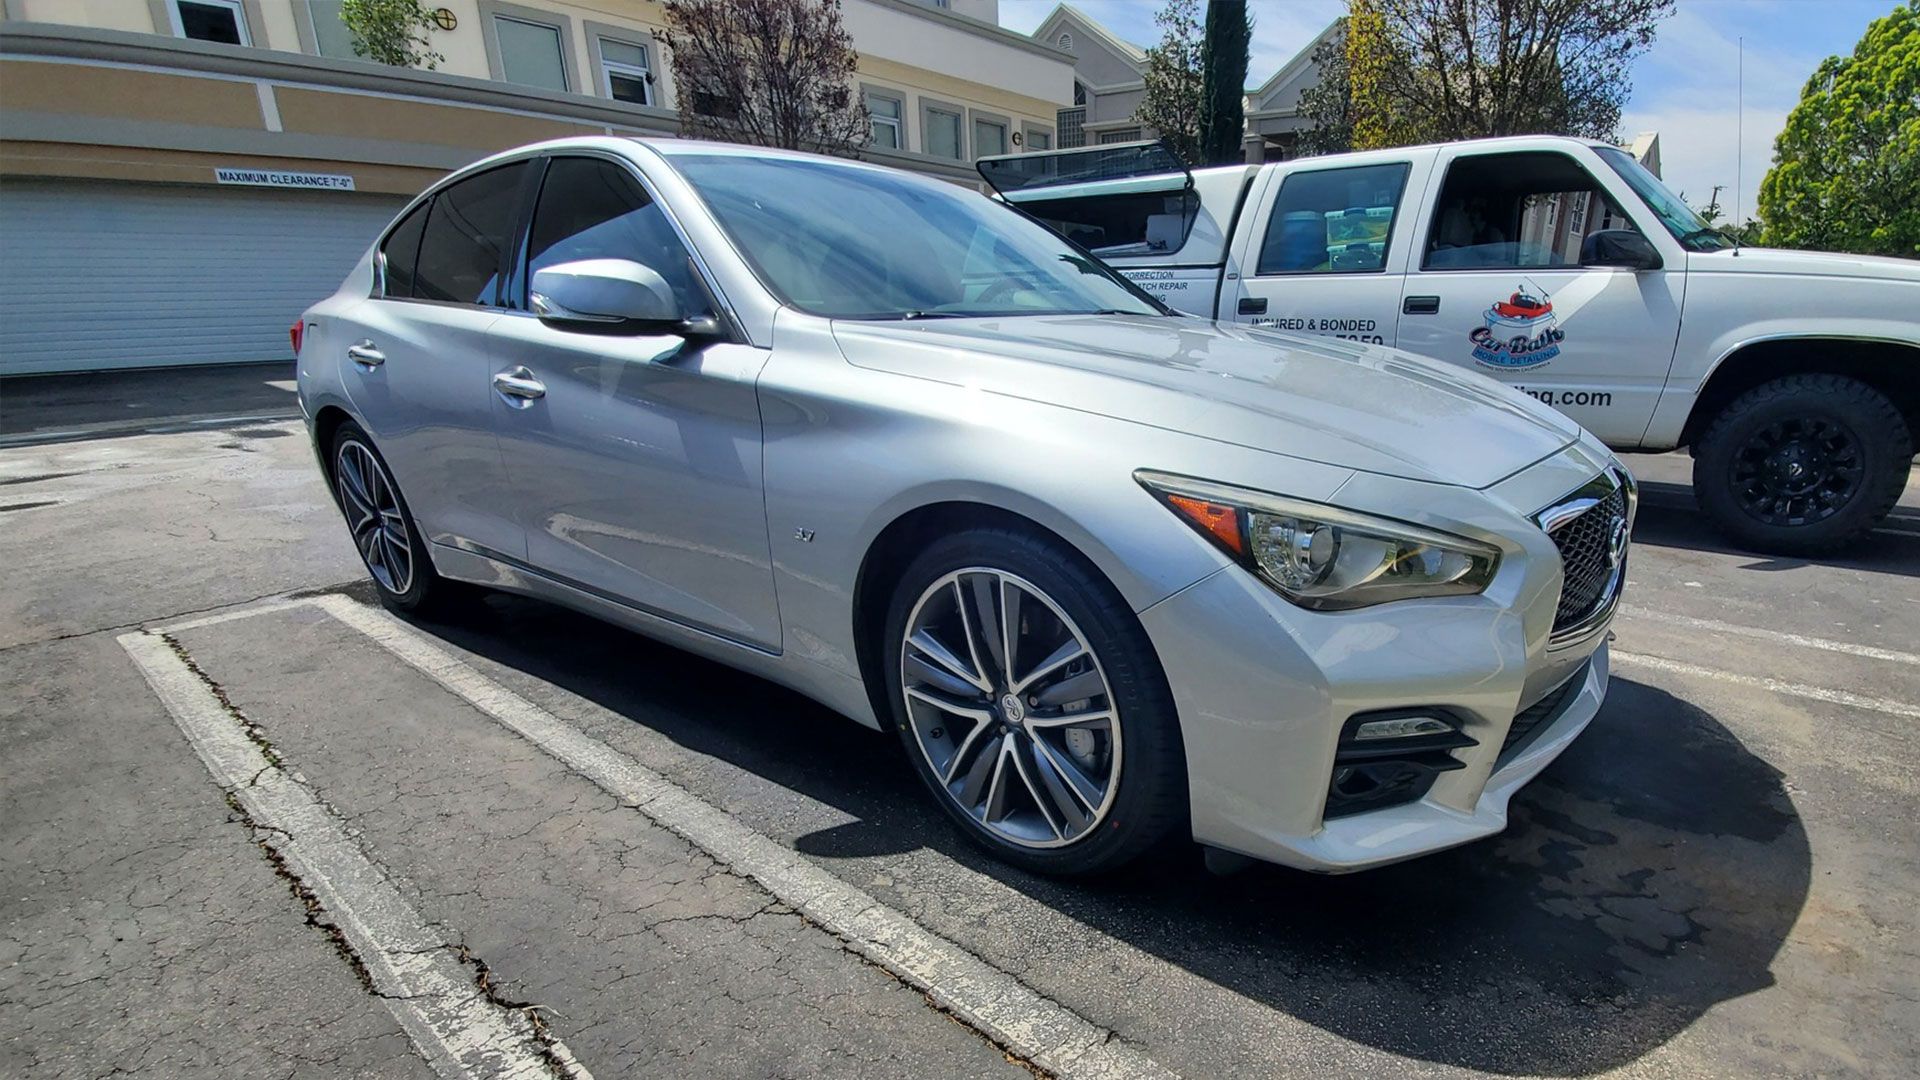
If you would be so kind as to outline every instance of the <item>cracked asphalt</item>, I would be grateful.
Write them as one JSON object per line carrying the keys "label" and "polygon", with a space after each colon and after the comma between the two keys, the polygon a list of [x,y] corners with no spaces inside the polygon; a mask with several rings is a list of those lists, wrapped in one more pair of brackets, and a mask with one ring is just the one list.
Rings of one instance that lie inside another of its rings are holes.
{"label": "cracked asphalt", "polygon": [[[1920,485],[1888,528],[1846,558],[1817,564],[1750,556],[1723,548],[1686,504],[1684,459],[1632,459],[1647,487],[1612,697],[1593,729],[1515,802],[1513,827],[1491,841],[1368,874],[1328,880],[1268,867],[1221,879],[1177,855],[1120,881],[1064,884],[1017,873],[975,854],[926,803],[893,743],[781,690],[557,608],[504,596],[416,630],[485,677],[963,949],[1179,1075],[1911,1075],[1920,1070],[1919,787],[1914,778],[1920,672]],[[360,595],[361,573],[297,424],[269,419],[119,434],[87,422],[82,391],[55,426],[89,436],[0,449],[0,1076],[434,1076],[394,1012],[352,961],[352,938],[275,833],[231,802],[116,637],[292,593]],[[299,605],[171,632],[168,637],[435,935],[491,1007],[534,1018],[596,1076],[1016,1076],[1030,1068],[747,877],[623,801],[317,606]],[[0,416],[22,407],[13,386],[0,386]],[[247,412],[270,412],[274,398],[254,387]]]}

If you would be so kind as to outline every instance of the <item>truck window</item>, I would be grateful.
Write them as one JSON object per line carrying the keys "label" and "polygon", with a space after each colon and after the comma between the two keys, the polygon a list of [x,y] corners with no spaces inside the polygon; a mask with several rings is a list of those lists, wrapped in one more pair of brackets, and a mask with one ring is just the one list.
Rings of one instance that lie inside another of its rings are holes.
{"label": "truck window", "polygon": [[1460,157],[1449,166],[1435,209],[1422,262],[1424,269],[1512,269],[1580,266],[1588,238],[1604,229],[1632,229],[1633,224],[1583,167],[1566,155],[1553,152],[1521,152]]}
{"label": "truck window", "polygon": [[1199,198],[1190,188],[1176,191],[1144,192],[1073,196],[1057,199],[1023,199],[1016,204],[1023,210],[1096,255],[1112,257],[1171,253],[1183,248],[1201,204]]}
{"label": "truck window", "polygon": [[1381,272],[1410,167],[1405,162],[1296,172],[1286,176],[1270,213],[1256,267],[1258,276]]}

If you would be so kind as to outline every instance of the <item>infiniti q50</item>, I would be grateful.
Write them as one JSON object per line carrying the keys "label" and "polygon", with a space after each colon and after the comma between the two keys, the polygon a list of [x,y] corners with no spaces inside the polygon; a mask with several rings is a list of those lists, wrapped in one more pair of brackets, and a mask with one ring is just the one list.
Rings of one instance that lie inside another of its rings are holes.
{"label": "infiniti q50", "polygon": [[790,687],[862,723],[895,732],[936,804],[972,839],[1019,866],[1059,874],[1108,870],[1176,839],[1311,870],[1341,872],[1403,859],[1499,832],[1511,798],[1593,720],[1608,684],[1607,628],[1623,587],[1635,497],[1631,479],[1604,447],[1560,415],[1488,380],[1387,348],[1221,324],[1172,313],[1047,228],[968,189],[859,162],[695,142],[591,137],[528,146],[468,166],[413,200],[343,282],[294,324],[301,400],[325,475],[383,602],[418,611],[474,584],[547,598]]}

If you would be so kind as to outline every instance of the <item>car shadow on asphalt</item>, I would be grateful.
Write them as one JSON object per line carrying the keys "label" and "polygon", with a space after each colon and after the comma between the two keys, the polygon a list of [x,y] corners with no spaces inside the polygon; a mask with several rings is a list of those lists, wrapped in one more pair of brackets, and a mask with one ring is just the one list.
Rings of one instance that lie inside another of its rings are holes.
{"label": "car shadow on asphalt", "polygon": [[1636,544],[1745,557],[1751,560],[1739,568],[1758,571],[1780,571],[1818,565],[1920,578],[1920,513],[1901,506],[1887,522],[1839,553],[1813,558],[1778,556],[1756,553],[1732,545],[1714,529],[1705,515],[1692,505],[1690,493],[1685,504],[1671,498],[1642,502],[1634,524],[1633,539]]}
{"label": "car shadow on asphalt", "polygon": [[1188,972],[1354,1042],[1436,1063],[1507,1074],[1578,1076],[1626,1065],[1673,1038],[1715,1005],[1772,985],[1770,966],[1805,902],[1811,875],[1809,842],[1779,772],[1748,749],[1710,714],[1659,689],[1616,677],[1607,705],[1586,735],[1513,801],[1510,829],[1499,837],[1400,865],[1329,878],[1264,865],[1224,879],[1208,875],[1190,846],[1123,877],[1067,883],[1024,874],[975,849],[931,806],[893,737],[868,730],[777,686],[539,601],[497,595],[455,622],[421,623],[424,631],[597,703],[635,724],[840,810],[855,821],[801,837],[796,846],[825,863],[929,848]]}

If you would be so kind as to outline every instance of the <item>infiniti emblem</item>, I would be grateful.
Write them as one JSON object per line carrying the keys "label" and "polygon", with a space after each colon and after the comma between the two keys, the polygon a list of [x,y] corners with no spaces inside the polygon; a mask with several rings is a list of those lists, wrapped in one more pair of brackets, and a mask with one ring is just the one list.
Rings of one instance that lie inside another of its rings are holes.
{"label": "infiniti emblem", "polygon": [[1608,542],[1607,555],[1609,569],[1618,569],[1624,559],[1629,542],[1630,530],[1628,522],[1623,518],[1616,521]]}
{"label": "infiniti emblem", "polygon": [[1020,700],[1016,695],[1010,693],[1003,695],[1000,701],[1000,707],[1006,721],[1012,724],[1019,724],[1024,719],[1024,709]]}

